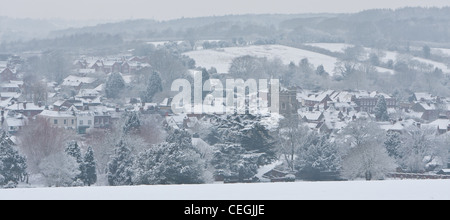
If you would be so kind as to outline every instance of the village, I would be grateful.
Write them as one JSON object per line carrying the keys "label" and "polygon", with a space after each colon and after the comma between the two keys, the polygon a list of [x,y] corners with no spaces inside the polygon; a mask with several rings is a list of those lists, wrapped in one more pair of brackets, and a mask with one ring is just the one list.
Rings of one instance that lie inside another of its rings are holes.
{"label": "village", "polygon": [[[19,56],[12,56],[0,62],[1,98],[0,106],[2,110],[2,128],[13,134],[19,132],[31,120],[36,117],[45,118],[55,126],[64,129],[72,129],[81,134],[85,134],[87,130],[96,128],[105,129],[110,127],[114,121],[119,119],[122,111],[138,111],[143,114],[159,114],[166,119],[166,125],[182,129],[189,129],[188,125],[193,126],[192,121],[200,119],[205,115],[174,115],[171,111],[171,101],[173,97],[166,97],[154,103],[141,103],[139,97],[129,97],[130,102],[121,105],[103,102],[104,98],[104,84],[99,84],[98,73],[106,78],[111,73],[120,73],[126,83],[130,83],[134,75],[138,70],[151,67],[147,57],[97,58],[79,59],[73,62],[73,73],[64,79],[60,85],[55,82],[45,82],[46,86],[43,90],[46,96],[45,101],[33,102],[33,97],[24,93],[26,88],[22,77],[21,66],[25,63]],[[426,127],[435,129],[440,135],[450,131],[450,97],[439,97],[426,93],[412,93],[409,102],[400,102],[390,95],[374,91],[312,91],[299,88],[282,88],[280,92],[279,109],[281,115],[297,114],[311,129],[327,133],[333,133],[345,127],[349,121],[362,117],[374,117],[373,112],[380,95],[385,98],[390,118],[390,122],[379,122],[380,126],[387,131],[401,132],[408,126]],[[71,91],[73,97],[65,97],[60,93],[65,90]]]}

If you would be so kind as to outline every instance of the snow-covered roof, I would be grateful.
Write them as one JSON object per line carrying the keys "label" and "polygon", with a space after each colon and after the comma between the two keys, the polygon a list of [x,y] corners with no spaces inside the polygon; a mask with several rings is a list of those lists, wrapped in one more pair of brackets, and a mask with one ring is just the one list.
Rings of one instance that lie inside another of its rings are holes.
{"label": "snow-covered roof", "polygon": [[18,84],[10,83],[4,83],[0,85],[0,87],[5,88],[19,88],[19,85]]}
{"label": "snow-covered roof", "polygon": [[59,111],[55,111],[45,110],[38,115],[45,117],[59,118],[76,117],[74,116],[73,116],[72,112]]}
{"label": "snow-covered roof", "polygon": [[169,100],[170,99],[166,98],[159,104],[162,106],[169,106]]}
{"label": "snow-covered roof", "polygon": [[351,102],[352,100],[352,96],[354,95],[348,92],[344,91],[342,92],[338,92],[330,96],[331,99],[335,102]]}
{"label": "snow-covered roof", "polygon": [[25,125],[26,124],[26,120],[22,118],[10,117],[6,117],[5,120],[8,126],[11,127],[21,127]]}
{"label": "snow-covered roof", "polygon": [[78,92],[78,96],[84,97],[87,96],[98,96],[99,94],[99,92],[97,90],[93,89],[81,89],[79,93]]}
{"label": "snow-covered roof", "polygon": [[450,119],[438,119],[428,124],[423,125],[425,126],[429,126],[434,128],[438,128],[442,130],[446,130],[449,125],[450,127]]}
{"label": "snow-covered roof", "polygon": [[103,65],[106,66],[113,66],[115,64],[120,62],[117,61],[103,61]]}
{"label": "snow-covered roof", "polygon": [[301,112],[300,114],[301,118],[306,118],[307,120],[314,121],[318,121],[322,115],[324,113],[320,112]]}
{"label": "snow-covered roof", "polygon": [[1,108],[5,108],[10,105],[12,98],[8,98],[2,101],[0,101],[0,106]]}
{"label": "snow-covered roof", "polygon": [[423,93],[417,92],[413,94],[415,95],[415,96],[418,101],[422,101],[420,100],[426,101],[430,101],[435,99],[436,98],[432,95],[428,93]]}
{"label": "snow-covered roof", "polygon": [[425,103],[417,103],[420,105],[426,110],[436,110],[438,108],[435,104]]}
{"label": "snow-covered roof", "polygon": [[10,110],[18,110],[20,111],[25,110],[36,111],[43,110],[46,108],[43,106],[39,107],[33,103],[26,103],[26,109],[23,103],[17,103],[15,104],[10,106],[5,109]]}
{"label": "snow-covered roof", "polygon": [[53,105],[56,106],[60,106],[64,104],[66,100],[58,100],[54,102]]}
{"label": "snow-covered roof", "polygon": [[19,98],[21,95],[21,93],[11,92],[1,92],[0,95],[2,98]]}
{"label": "snow-covered roof", "polygon": [[95,88],[93,89],[99,92],[103,91],[104,85],[106,84],[101,84]]}
{"label": "snow-covered roof", "polygon": [[97,64],[98,66],[102,66],[102,63],[98,60],[93,62],[92,62],[88,64],[88,68],[92,68],[91,69]]}
{"label": "snow-covered roof", "polygon": [[96,79],[95,78],[87,77],[80,77],[71,75],[67,77],[66,77],[63,82],[62,85],[65,86],[76,86],[74,87],[81,85],[81,83],[88,84],[90,84],[96,81]]}

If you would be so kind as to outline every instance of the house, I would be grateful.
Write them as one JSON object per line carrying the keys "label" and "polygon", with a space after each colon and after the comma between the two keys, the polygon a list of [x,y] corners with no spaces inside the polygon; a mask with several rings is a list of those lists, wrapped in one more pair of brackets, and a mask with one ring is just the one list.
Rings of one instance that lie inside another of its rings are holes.
{"label": "house", "polygon": [[133,74],[140,70],[144,68],[150,67],[151,66],[147,63],[145,63],[130,61],[132,62],[128,61],[122,64],[122,73],[127,74]]}
{"label": "house", "polygon": [[16,73],[15,75],[15,71],[14,71],[9,68],[1,68],[0,71],[0,82],[8,82],[12,80],[17,80]]}
{"label": "house", "polygon": [[450,132],[450,119],[442,118],[440,118],[428,124],[424,125],[424,127],[428,127],[433,129],[437,129],[438,134],[444,134],[448,132]]}
{"label": "house", "polygon": [[94,128],[94,119],[95,121],[94,113],[90,112],[78,112],[76,113],[77,121],[77,132],[80,134],[86,134],[86,130],[92,128]]}
{"label": "house", "polygon": [[85,69],[87,66],[88,65],[86,61],[84,60],[75,60],[73,63],[74,68],[79,70],[81,69]]}
{"label": "house", "polygon": [[99,72],[103,71],[103,62],[100,60],[95,60],[91,62],[87,65],[88,70],[89,69],[93,69],[97,72]]}
{"label": "house", "polygon": [[430,103],[426,103],[421,102],[414,104],[411,109],[416,112],[420,112],[423,113],[421,118],[424,120],[431,121],[438,119],[441,111],[436,104]]}
{"label": "house", "polygon": [[87,99],[94,99],[100,95],[100,92],[98,90],[94,89],[81,89],[78,94],[77,97]]}
{"label": "house", "polygon": [[322,112],[316,111],[314,112],[300,112],[299,115],[302,120],[309,123],[317,123],[321,122],[324,118],[324,114]]}
{"label": "house", "polygon": [[70,75],[71,76],[66,77],[61,85],[61,86],[68,87],[69,87],[78,91],[79,90],[83,87],[82,86],[88,85],[92,85],[93,83],[97,81],[97,79],[89,77],[82,77]]}
{"label": "house", "polygon": [[[6,92],[19,93],[21,92],[21,85],[23,85],[23,81],[22,84],[17,83],[13,83],[9,82],[10,83],[3,83],[0,85],[1,89],[0,91],[2,92]],[[17,81],[15,82],[20,82],[18,81]]]}
{"label": "house", "polygon": [[450,169],[442,169],[438,172],[436,173],[439,175],[450,175]]}
{"label": "house", "polygon": [[421,93],[418,92],[414,93],[412,97],[412,101],[421,102],[435,102],[437,98],[438,97],[431,95],[433,94],[427,93]]}
{"label": "house", "polygon": [[22,102],[17,102],[17,103],[10,105],[5,109],[15,114],[21,114],[29,118],[33,117],[39,114],[46,109],[45,108],[45,107],[41,105],[36,105],[33,103]]}
{"label": "house", "polygon": [[380,95],[384,96],[386,102],[387,108],[397,108],[397,99],[393,98],[386,94],[374,92],[373,92],[366,95],[359,96],[355,95],[352,97],[352,101],[356,103],[357,107],[356,108],[357,111],[361,111],[369,113],[373,113],[374,110],[378,102],[379,97]]}
{"label": "house", "polygon": [[0,97],[1,101],[4,101],[10,99],[18,100],[22,95],[21,93],[13,92],[0,92]]}
{"label": "house", "polygon": [[54,103],[53,104],[53,111],[66,111],[73,106],[75,105],[73,103],[68,101],[69,100],[59,100]]}
{"label": "house", "polygon": [[59,111],[55,111],[45,110],[39,114],[38,117],[41,117],[47,120],[52,126],[69,129],[77,129],[77,119],[73,112]]}
{"label": "house", "polygon": [[330,102],[333,100],[329,97],[335,93],[335,91],[331,90],[328,91],[326,91],[319,94],[311,94],[304,96],[299,95],[299,97],[297,98],[301,99],[302,105],[308,107],[313,107],[319,104],[324,104],[324,105],[327,109],[328,103],[329,102]]}
{"label": "house", "polygon": [[21,114],[9,116],[9,113],[4,120],[3,119],[2,128],[7,131],[11,134],[14,134],[21,130],[27,123],[27,119],[22,115]]}
{"label": "house", "polygon": [[148,57],[145,56],[141,57],[135,56],[127,60],[130,62],[134,62],[145,63],[147,64],[151,62],[150,61]]}
{"label": "house", "polygon": [[104,62],[103,63],[103,71],[106,73],[114,73],[121,72],[122,70],[122,64],[118,61],[106,61]]}

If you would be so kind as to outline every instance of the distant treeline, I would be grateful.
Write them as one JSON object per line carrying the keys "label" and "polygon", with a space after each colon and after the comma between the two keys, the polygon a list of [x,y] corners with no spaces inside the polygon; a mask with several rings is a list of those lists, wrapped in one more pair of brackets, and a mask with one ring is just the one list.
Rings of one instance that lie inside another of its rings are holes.
{"label": "distant treeline", "polygon": [[20,41],[2,44],[0,46],[0,51],[5,52],[12,52],[16,53],[21,51],[38,50],[66,49],[83,49],[96,48],[98,49],[106,47],[122,45],[123,41],[122,37],[119,35],[113,35],[101,33],[94,34],[86,33],[81,34],[74,34],[74,35],[58,37],[53,39],[33,40],[25,42],[20,42]]}

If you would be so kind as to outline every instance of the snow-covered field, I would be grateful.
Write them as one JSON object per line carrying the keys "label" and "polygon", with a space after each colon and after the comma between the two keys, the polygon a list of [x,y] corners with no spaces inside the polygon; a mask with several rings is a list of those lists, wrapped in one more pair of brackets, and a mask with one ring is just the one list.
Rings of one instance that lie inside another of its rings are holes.
{"label": "snow-covered field", "polygon": [[333,200],[364,199],[376,200],[393,199],[405,200],[426,199],[450,199],[450,180],[388,180],[386,181],[375,181],[371,182],[361,181],[339,182],[311,182],[277,183],[239,184],[182,185],[172,186],[141,186],[119,187],[95,187],[73,188],[54,188],[6,189],[0,190],[0,199],[9,200],[20,200],[24,199],[39,200],[61,200],[98,200],[96,199],[105,200],[181,200],[314,200],[329,199]]}
{"label": "snow-covered field", "polygon": [[332,75],[337,59],[333,57],[305,50],[279,45],[263,45],[261,46],[235,47],[216,49],[201,50],[184,53],[186,55],[190,57],[196,61],[197,66],[201,66],[207,68],[215,67],[219,73],[228,73],[232,60],[238,57],[247,55],[272,59],[279,58],[285,64],[289,64],[291,61],[297,64],[304,58],[308,58],[309,62],[315,66],[324,65],[325,70]]}
{"label": "snow-covered field", "polygon": [[440,53],[438,52],[442,53],[447,56],[450,56],[450,49],[446,48],[432,48],[432,53]]}

